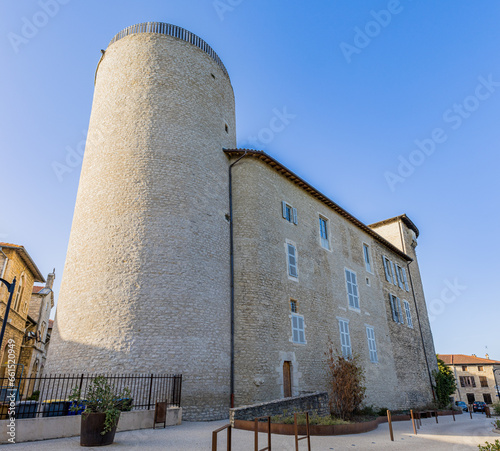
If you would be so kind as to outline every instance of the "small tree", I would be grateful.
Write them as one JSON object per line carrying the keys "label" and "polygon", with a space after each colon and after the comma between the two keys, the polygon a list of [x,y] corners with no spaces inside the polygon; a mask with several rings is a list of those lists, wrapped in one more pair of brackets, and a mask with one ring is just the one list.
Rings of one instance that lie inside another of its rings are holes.
{"label": "small tree", "polygon": [[364,384],[365,379],[364,372],[359,363],[359,356],[355,355],[349,358],[345,358],[333,345],[330,341],[326,355],[329,377],[329,381],[331,385],[330,394],[330,407],[331,413],[345,420],[351,419],[355,410],[359,408],[365,397],[366,388]]}
{"label": "small tree", "polygon": [[452,372],[448,366],[441,359],[437,358],[438,366],[438,371],[433,370],[433,375],[436,383],[434,387],[435,389],[437,400],[438,405],[440,408],[444,408],[448,406],[450,402],[449,397],[455,392],[456,388],[456,382]]}

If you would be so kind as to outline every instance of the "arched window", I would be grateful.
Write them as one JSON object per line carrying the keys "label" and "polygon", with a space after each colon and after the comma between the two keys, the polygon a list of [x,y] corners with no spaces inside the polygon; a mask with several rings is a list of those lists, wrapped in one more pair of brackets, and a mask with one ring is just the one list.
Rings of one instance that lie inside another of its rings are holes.
{"label": "arched window", "polygon": [[19,283],[14,301],[13,307],[12,308],[18,312],[24,292],[25,280],[25,275],[23,272],[19,280]]}

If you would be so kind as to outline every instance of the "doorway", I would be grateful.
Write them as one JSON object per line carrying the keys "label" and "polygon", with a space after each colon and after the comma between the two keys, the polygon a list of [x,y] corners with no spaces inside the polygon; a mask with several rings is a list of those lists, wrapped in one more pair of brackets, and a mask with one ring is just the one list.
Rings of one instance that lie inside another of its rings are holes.
{"label": "doorway", "polygon": [[284,361],[283,366],[283,386],[284,396],[285,398],[293,396],[292,395],[291,373],[291,361]]}

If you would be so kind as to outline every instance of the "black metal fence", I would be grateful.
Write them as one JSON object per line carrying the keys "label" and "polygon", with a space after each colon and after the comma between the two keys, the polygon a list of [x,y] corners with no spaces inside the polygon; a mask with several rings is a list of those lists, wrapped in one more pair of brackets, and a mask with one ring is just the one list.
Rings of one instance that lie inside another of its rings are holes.
{"label": "black metal fence", "polygon": [[[14,382],[5,377],[0,379],[0,420],[9,418],[9,408],[15,407],[15,415],[16,419],[73,415],[81,414],[85,408],[85,397],[88,389],[93,380],[99,376],[104,376],[117,393],[121,393],[127,387],[130,391],[130,397],[119,400],[117,407],[124,411],[133,410],[147,410],[154,409],[157,402],[166,402],[168,407],[180,407],[181,399],[182,375],[150,374],[60,374],[56,375],[44,375],[37,377],[16,377]],[[81,401],[77,403],[68,399],[74,387],[81,390]]]}

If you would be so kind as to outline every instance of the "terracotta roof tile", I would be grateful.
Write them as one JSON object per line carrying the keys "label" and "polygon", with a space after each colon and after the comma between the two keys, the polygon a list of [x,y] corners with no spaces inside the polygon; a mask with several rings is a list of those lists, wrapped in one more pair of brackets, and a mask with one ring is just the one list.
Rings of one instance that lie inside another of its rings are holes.
{"label": "terracotta roof tile", "polygon": [[438,354],[438,358],[444,361],[448,365],[457,365],[478,364],[493,364],[500,365],[500,361],[472,356],[460,354]]}

